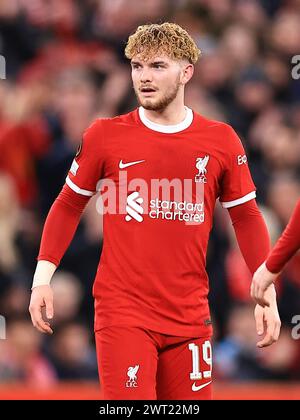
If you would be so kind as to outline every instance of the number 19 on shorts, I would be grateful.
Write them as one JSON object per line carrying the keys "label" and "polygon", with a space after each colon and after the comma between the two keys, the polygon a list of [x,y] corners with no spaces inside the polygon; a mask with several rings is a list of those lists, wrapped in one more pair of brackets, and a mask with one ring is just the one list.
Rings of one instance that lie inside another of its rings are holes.
{"label": "number 19 on shorts", "polygon": [[[212,350],[211,346],[210,341],[206,340],[202,345],[200,350],[199,346],[193,343],[188,344],[189,349],[192,353],[192,371],[190,374],[190,380],[199,380],[203,378],[207,379],[211,378],[212,370]],[[201,370],[199,352],[202,350],[203,361],[210,366],[209,370]]]}

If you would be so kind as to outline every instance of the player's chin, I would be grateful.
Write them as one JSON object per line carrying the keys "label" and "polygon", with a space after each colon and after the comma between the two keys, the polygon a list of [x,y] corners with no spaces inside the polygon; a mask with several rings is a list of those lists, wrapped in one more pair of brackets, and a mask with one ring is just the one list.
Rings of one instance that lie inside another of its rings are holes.
{"label": "player's chin", "polygon": [[155,96],[153,94],[148,96],[140,93],[137,96],[138,101],[141,106],[147,109],[148,109],[149,106],[152,109],[153,106],[155,108],[159,102],[157,97],[153,97]]}
{"label": "player's chin", "polygon": [[155,100],[151,98],[144,99],[146,98],[140,98],[140,101],[139,101],[142,107],[148,110],[156,111],[160,109],[159,103],[161,103],[157,100]]}

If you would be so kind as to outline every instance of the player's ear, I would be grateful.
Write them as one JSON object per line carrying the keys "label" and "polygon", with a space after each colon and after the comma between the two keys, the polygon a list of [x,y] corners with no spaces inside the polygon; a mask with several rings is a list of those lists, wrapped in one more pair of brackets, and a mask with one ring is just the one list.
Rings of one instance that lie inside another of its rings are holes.
{"label": "player's ear", "polygon": [[181,66],[181,83],[184,85],[189,82],[189,81],[192,77],[194,72],[194,65],[191,63],[184,61]]}

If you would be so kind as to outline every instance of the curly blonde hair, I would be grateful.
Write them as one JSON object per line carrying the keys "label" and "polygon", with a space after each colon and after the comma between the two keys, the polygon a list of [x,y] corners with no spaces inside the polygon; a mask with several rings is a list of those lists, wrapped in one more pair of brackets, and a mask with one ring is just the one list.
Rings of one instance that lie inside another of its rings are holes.
{"label": "curly blonde hair", "polygon": [[139,26],[135,32],[129,38],[125,50],[125,55],[128,59],[132,59],[136,55],[140,55],[142,59],[146,60],[158,53],[163,53],[173,59],[187,59],[190,63],[195,64],[200,56],[201,52],[196,45],[194,41],[188,33],[181,27],[178,24],[166,22],[161,24],[150,24]]}

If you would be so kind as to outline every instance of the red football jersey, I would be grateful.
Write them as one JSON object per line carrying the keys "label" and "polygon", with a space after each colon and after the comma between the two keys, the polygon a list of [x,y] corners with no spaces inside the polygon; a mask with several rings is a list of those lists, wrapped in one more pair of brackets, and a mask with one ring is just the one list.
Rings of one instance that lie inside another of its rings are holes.
{"label": "red football jersey", "polygon": [[180,336],[208,336],[212,331],[207,297],[208,293],[208,277],[205,269],[207,246],[213,218],[215,203],[218,198],[225,209],[255,198],[255,188],[248,167],[244,149],[238,137],[229,125],[207,119],[186,108],[186,119],[178,125],[166,126],[154,123],[146,118],[142,107],[130,113],[110,119],[97,119],[86,131],[83,138],[82,150],[78,152],[66,180],[67,184],[77,193],[90,196],[100,189],[108,210],[104,217],[104,236],[103,249],[93,289],[95,300],[95,330],[112,325],[139,326],[162,333]]}

